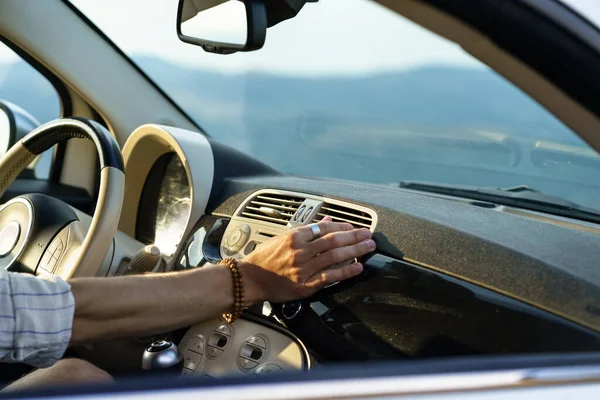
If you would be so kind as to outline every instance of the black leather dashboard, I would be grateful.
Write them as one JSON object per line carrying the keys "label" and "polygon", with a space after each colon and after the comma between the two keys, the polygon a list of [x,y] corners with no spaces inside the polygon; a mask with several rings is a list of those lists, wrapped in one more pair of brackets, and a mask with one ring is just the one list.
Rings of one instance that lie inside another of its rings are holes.
{"label": "black leather dashboard", "polygon": [[600,256],[600,236],[555,224],[455,202],[426,195],[407,192],[399,189],[348,182],[276,176],[262,176],[254,178],[229,178],[215,184],[207,213],[222,216],[231,216],[240,204],[254,191],[265,188],[289,190],[339,199],[375,209],[379,217],[375,238],[378,246],[378,253],[398,259],[472,283],[562,317],[600,332],[600,271],[596,263]]}
{"label": "black leather dashboard", "polygon": [[[354,218],[359,225],[371,220],[377,251],[364,258],[365,272],[357,278],[332,286],[307,300],[283,304],[273,304],[271,315],[261,310],[250,310],[248,314],[265,321],[283,325],[306,345],[315,362],[355,361],[379,358],[430,357],[456,355],[586,351],[600,349],[600,274],[594,264],[600,255],[600,228],[594,224],[480,202],[406,190],[398,187],[282,175],[261,162],[228,147],[209,141],[214,163],[211,192],[203,213],[170,260],[175,269],[200,267],[205,261],[216,262],[225,254],[241,256],[272,235],[283,234],[309,201],[317,201],[321,210],[337,205],[337,217]],[[268,214],[259,215],[263,205]]]}

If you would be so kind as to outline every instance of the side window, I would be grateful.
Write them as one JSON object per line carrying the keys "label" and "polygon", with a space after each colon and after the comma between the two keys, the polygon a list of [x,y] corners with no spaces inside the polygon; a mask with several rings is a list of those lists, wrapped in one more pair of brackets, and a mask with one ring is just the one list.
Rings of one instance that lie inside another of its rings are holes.
{"label": "side window", "polygon": [[[61,109],[59,96],[50,82],[39,72],[0,41],[0,99],[11,103],[26,111],[35,119],[37,123],[41,124],[60,117]],[[24,172],[22,178],[49,179],[53,156],[53,149],[50,149],[32,162]]]}

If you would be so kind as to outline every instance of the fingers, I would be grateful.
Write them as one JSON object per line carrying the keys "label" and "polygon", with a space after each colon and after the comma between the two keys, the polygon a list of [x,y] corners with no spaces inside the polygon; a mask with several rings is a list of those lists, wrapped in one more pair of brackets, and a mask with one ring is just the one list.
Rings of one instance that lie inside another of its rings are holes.
{"label": "fingers", "polygon": [[321,238],[309,243],[307,247],[308,252],[313,256],[326,252],[326,251],[334,248],[347,246],[359,243],[366,240],[370,239],[372,235],[368,229],[354,229],[350,231],[343,231],[330,233]]}
{"label": "fingers", "polygon": [[[321,237],[333,232],[342,231],[349,231],[355,228],[351,224],[347,223],[339,223],[333,222],[329,219],[317,223],[320,229],[321,233]],[[297,228],[296,232],[299,238],[304,242],[310,242],[314,239],[312,230],[308,225],[303,227]]]}
{"label": "fingers", "polygon": [[312,267],[316,270],[324,269],[328,267],[351,259],[358,258],[375,250],[376,246],[375,242],[371,238],[354,244],[330,249],[315,257]]}
{"label": "fingers", "polygon": [[359,274],[363,271],[363,266],[359,263],[354,263],[340,268],[335,268],[323,271],[315,275],[307,282],[307,286],[314,289],[318,289],[322,288],[327,285],[349,279]]}

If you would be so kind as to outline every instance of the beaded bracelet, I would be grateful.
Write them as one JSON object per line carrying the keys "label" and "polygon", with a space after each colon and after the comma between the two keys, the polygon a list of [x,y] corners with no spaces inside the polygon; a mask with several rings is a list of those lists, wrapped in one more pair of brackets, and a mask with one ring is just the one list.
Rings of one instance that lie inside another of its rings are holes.
{"label": "beaded bracelet", "polygon": [[229,268],[232,275],[233,287],[234,302],[232,312],[224,314],[223,316],[228,324],[232,323],[240,317],[244,309],[244,290],[242,276],[241,272],[239,268],[237,260],[233,258],[227,258],[229,259],[222,260],[219,264],[225,265]]}

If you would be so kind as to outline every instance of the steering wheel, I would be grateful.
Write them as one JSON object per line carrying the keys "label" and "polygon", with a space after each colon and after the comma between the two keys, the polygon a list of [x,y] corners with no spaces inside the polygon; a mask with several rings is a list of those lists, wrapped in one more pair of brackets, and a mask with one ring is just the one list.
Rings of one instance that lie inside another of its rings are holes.
{"label": "steering wheel", "polygon": [[95,211],[86,234],[86,224],[78,219],[76,212],[67,204],[53,197],[40,194],[23,195],[10,200],[0,208],[0,267],[11,271],[58,275],[65,279],[77,276],[95,276],[99,271],[103,261],[112,244],[119,221],[123,199],[125,180],[123,159],[118,144],[109,131],[96,122],[82,118],[56,119],[35,129],[14,145],[0,160],[0,197],[17,177],[36,157],[56,144],[74,138],[86,138],[94,143],[100,163],[100,187]]}

